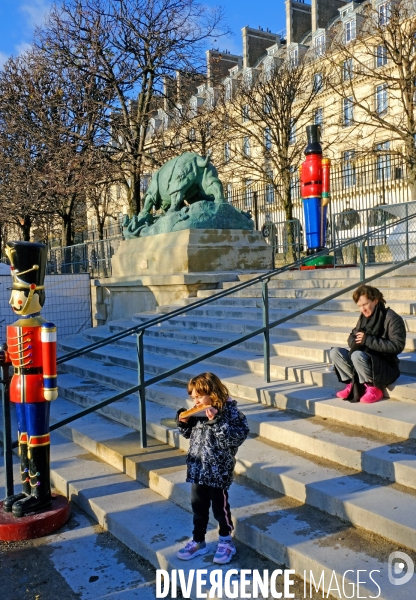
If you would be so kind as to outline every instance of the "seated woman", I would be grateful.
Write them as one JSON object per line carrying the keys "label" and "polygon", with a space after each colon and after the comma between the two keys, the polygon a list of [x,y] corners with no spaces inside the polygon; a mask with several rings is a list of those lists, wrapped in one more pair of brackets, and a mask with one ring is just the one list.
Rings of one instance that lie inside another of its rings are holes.
{"label": "seated woman", "polygon": [[383,388],[394,382],[400,375],[398,354],[403,351],[406,339],[406,333],[404,321],[399,315],[389,308],[385,308],[385,300],[382,293],[377,288],[367,285],[361,285],[353,292],[353,299],[360,310],[361,314],[356,327],[352,331],[348,339],[349,350],[337,347],[331,349],[330,356],[339,380],[347,384],[344,390],[337,392],[336,396],[352,402],[373,403],[381,400],[384,396]]}

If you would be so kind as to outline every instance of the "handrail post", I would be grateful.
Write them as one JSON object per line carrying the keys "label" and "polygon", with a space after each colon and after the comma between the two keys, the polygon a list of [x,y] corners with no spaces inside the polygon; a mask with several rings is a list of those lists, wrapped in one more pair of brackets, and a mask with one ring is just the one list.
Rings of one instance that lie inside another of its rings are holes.
{"label": "handrail post", "polygon": [[140,330],[137,335],[138,372],[138,383],[140,387],[138,392],[139,398],[140,435],[141,448],[147,448],[146,416],[145,384],[144,361],[144,345],[143,341],[144,335],[144,330]]}
{"label": "handrail post", "polygon": [[[13,469],[12,437],[11,432],[11,421],[10,406],[9,391],[10,383],[9,362],[3,362],[0,366],[0,372],[2,387],[1,393],[2,405],[3,444],[4,452],[5,478],[5,491],[6,497],[10,496],[14,494]],[[5,360],[6,353],[5,345],[0,345],[0,352]]]}
{"label": "handrail post", "polygon": [[360,260],[360,280],[361,282],[365,280],[365,240],[362,240],[360,244],[359,252]]}
{"label": "handrail post", "polygon": [[262,281],[262,307],[263,323],[263,327],[265,327],[263,344],[264,350],[264,378],[267,383],[271,382],[270,381],[270,341],[269,318],[269,307],[268,288],[268,284],[269,280]]}

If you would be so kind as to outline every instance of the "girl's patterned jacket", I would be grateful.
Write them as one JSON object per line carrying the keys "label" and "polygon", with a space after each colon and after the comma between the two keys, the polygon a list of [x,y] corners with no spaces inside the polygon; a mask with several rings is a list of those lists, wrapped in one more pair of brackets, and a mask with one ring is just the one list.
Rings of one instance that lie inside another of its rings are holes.
{"label": "girl's patterned jacket", "polygon": [[180,413],[186,409],[180,409],[177,414],[176,419],[180,434],[190,440],[190,444],[187,459],[187,482],[205,485],[223,489],[228,489],[232,482],[235,463],[235,457],[238,448],[244,441],[249,433],[249,429],[245,415],[237,409],[236,401],[229,399],[221,412],[218,412],[214,419],[210,420],[206,417],[190,417],[187,423],[178,421]]}

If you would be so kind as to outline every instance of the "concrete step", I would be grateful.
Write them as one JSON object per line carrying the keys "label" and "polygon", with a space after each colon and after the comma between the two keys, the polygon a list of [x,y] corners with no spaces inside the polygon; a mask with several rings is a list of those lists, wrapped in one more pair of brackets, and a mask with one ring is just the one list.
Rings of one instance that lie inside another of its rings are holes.
{"label": "concrete step", "polygon": [[[353,284],[360,285],[360,276],[347,278],[334,277],[340,273],[327,272],[326,271],[326,278],[302,278],[298,277],[291,279],[279,277],[275,277],[269,280],[269,288],[288,289],[296,288],[297,289],[326,289],[328,294],[338,288],[348,287]],[[391,291],[390,288],[412,288],[415,283],[415,276],[394,276],[394,272],[389,276],[382,277],[373,281],[372,284],[382,290],[383,294],[387,294]],[[221,282],[221,289],[231,289],[242,282]],[[261,289],[261,283],[252,283],[252,289]]]}
{"label": "concrete step", "polygon": [[[77,440],[77,444],[54,433],[52,475],[56,487],[63,492],[68,490],[73,499],[105,528],[156,567],[168,570],[175,569],[207,569],[209,578],[211,570],[220,568],[224,575],[230,568],[241,569],[265,569],[269,572],[284,565],[309,581],[311,574],[317,583],[324,572],[321,584],[326,597],[334,597],[329,590],[334,574],[341,582],[344,575],[347,589],[357,589],[356,571],[361,570],[360,596],[365,597],[381,597],[387,600],[409,600],[413,597],[406,586],[397,587],[389,583],[387,557],[398,546],[374,535],[369,536],[361,529],[352,529],[342,521],[315,509],[276,494],[272,496],[264,486],[251,484],[246,478],[237,478],[229,490],[235,528],[237,554],[230,565],[219,567],[209,563],[215,546],[216,531],[210,528],[207,537],[210,549],[209,556],[195,558],[191,564],[176,559],[176,552],[183,544],[191,525],[189,485],[184,483],[184,453],[151,439],[149,448],[142,452],[138,447],[138,435],[131,429],[110,423],[98,415],[91,415],[64,431],[68,438]],[[321,598],[323,593],[310,593],[298,576],[292,576],[296,582],[289,590],[297,597]],[[67,404],[60,407],[63,412],[71,411],[71,406]],[[196,598],[194,588],[189,597]],[[367,576],[373,571],[373,579]]]}
{"label": "concrete step", "polygon": [[[241,311],[246,311],[247,308],[262,308],[262,301],[261,297],[255,297],[251,295],[246,297],[227,296],[217,300],[213,300],[206,308],[211,311],[220,307],[230,307],[237,308]],[[294,311],[306,309],[313,304],[314,299],[304,299],[300,298],[294,299],[269,297],[269,307],[272,309],[280,309],[288,311]],[[357,313],[357,308],[355,304],[352,300],[343,300],[335,299],[327,302],[315,308],[316,311],[337,311],[351,313]],[[388,306],[402,316],[415,314],[416,302],[396,301],[389,301]],[[184,298],[176,301],[168,306],[162,307],[158,307],[157,312],[164,313],[183,306],[191,306],[198,298]]]}
{"label": "concrete step", "polygon": [[[402,487],[366,473],[361,473],[303,454],[290,451],[279,444],[267,443],[264,438],[249,438],[239,450],[236,461],[236,473],[247,477],[276,491],[321,510],[411,549],[416,550],[416,524],[412,518],[416,493],[409,488]],[[153,431],[163,430],[162,419],[172,417],[172,409],[147,401],[148,422],[155,424]],[[167,430],[156,436],[181,448],[186,448],[187,442],[173,430]],[[91,394],[88,402],[95,402],[95,395]],[[130,424],[135,419],[134,415],[130,415]]]}
{"label": "concrete step", "polygon": [[[402,386],[399,379],[391,394],[395,398],[399,389],[405,402],[386,400],[369,406],[341,401],[335,397],[335,391],[343,386],[321,388],[295,380],[299,370],[284,362],[289,359],[275,359],[283,362],[279,367],[272,362],[272,374],[276,369],[284,378],[285,372],[291,372],[293,381],[284,381],[265,384],[263,378],[256,374],[230,368],[225,361],[217,361],[215,370],[218,376],[225,381],[232,395],[249,400],[308,414],[315,414],[384,433],[391,433],[403,438],[416,437],[416,430],[413,432],[416,415],[412,416],[415,387],[407,379]],[[137,358],[127,350],[108,346],[103,349],[94,351],[90,356],[96,359],[82,357],[71,361],[62,366],[63,371],[81,373],[99,383],[102,381],[125,390],[125,381],[131,382],[129,386],[136,385]],[[177,359],[146,353],[146,373],[150,377],[177,367],[182,363]],[[186,383],[188,379],[204,370],[212,370],[212,363],[205,361],[176,374],[174,380]],[[262,359],[251,362],[252,366],[260,371]],[[77,348],[73,341],[69,349]],[[369,413],[374,415],[371,420],[367,418]],[[79,343],[84,342],[79,335]],[[100,358],[106,362],[100,363]]]}
{"label": "concrete step", "polygon": [[[303,415],[294,412],[268,408],[240,399],[240,405],[247,416],[252,433],[271,443],[277,442],[296,452],[302,447],[307,454],[333,462],[339,465],[378,476],[411,488],[416,490],[416,465],[414,458],[416,451],[416,440],[406,440],[372,431],[356,428],[324,418]],[[175,411],[185,405],[191,407],[191,403],[184,398],[183,385],[160,385],[149,387],[146,392],[146,399]],[[97,390],[95,385],[82,382],[77,375],[65,375],[62,396],[69,400],[83,404],[83,392],[87,398],[93,393],[99,393],[102,398],[111,397],[113,389],[101,385]],[[137,399],[126,403],[125,414],[120,413],[119,403],[104,410],[103,414],[110,415],[120,422],[131,425],[131,409],[135,415],[137,408]],[[151,429],[151,435],[160,435],[157,429]],[[166,436],[162,431],[162,440]]]}
{"label": "concrete step", "polygon": [[[326,297],[339,290],[314,288],[308,288],[304,289],[299,286],[290,288],[276,288],[272,287],[268,290],[269,298],[304,299],[314,301],[326,298]],[[383,293],[389,303],[392,295],[395,301],[414,301],[414,292],[413,288],[407,288],[403,289],[397,288],[393,290],[388,288],[379,288]],[[262,290],[260,286],[253,286],[239,291],[235,291],[232,295],[233,298],[262,298]],[[218,290],[200,290],[196,293],[198,298],[205,298],[214,296],[218,294]],[[352,299],[352,292],[350,291],[339,296],[339,300],[348,300],[352,302],[356,310],[358,309]]]}
{"label": "concrete step", "polygon": [[[146,329],[146,336],[173,339],[193,343],[201,343],[209,345],[220,345],[237,338],[262,326],[261,321],[244,321],[235,319],[221,321],[209,319],[192,318],[192,313],[185,317],[173,318],[167,322]],[[305,324],[291,324],[290,321],[277,326],[272,330],[270,338],[273,344],[279,344],[282,339],[287,340],[324,343],[328,347],[337,346],[346,346],[348,337],[351,332],[351,328],[339,326],[330,330],[326,326]],[[405,351],[416,351],[416,334],[407,333]],[[260,347],[252,347],[253,340],[249,340],[237,346],[240,348],[251,349],[257,352]],[[94,340],[95,330],[85,330],[84,337],[88,340]],[[129,336],[126,340],[133,344]]]}
{"label": "concrete step", "polygon": [[[236,326],[241,333],[252,330],[248,327],[257,327],[262,318],[261,309],[247,308],[243,311],[230,308],[220,308],[208,305],[200,308],[191,307],[184,315],[172,318],[169,322],[170,327],[180,320],[186,325],[189,321],[191,329],[193,322],[200,322],[203,327],[229,330],[228,324]],[[322,327],[328,331],[329,327],[338,330],[340,323],[340,316],[338,311],[310,311],[296,317],[279,326],[283,328],[291,328],[296,324],[301,324],[309,326],[316,325]],[[348,333],[357,325],[358,311],[354,314],[346,312],[342,317],[342,325]],[[270,310],[270,321],[278,320],[279,318],[290,317],[293,311],[285,310]],[[408,333],[416,333],[416,316],[403,316]],[[132,317],[133,323],[142,323],[149,319],[150,314],[138,313]],[[121,330],[115,321],[108,326],[111,327],[114,322],[114,330]]]}
{"label": "concrete step", "polygon": [[[271,354],[277,358],[293,357],[300,360],[328,364],[330,344],[306,340],[292,340],[271,336]],[[246,369],[259,373],[264,371],[259,359],[253,359],[253,351],[261,358],[263,355],[262,336],[256,336],[251,340],[247,341],[243,347],[239,345],[214,356],[207,360],[212,364],[223,364],[225,360],[229,366],[242,370]],[[190,343],[184,338],[177,337],[177,341],[181,341],[180,348],[180,355],[183,362],[196,358],[212,350],[212,346],[232,341],[237,336],[216,334],[216,336],[212,336],[208,344],[203,344],[206,340],[196,338]],[[163,339],[162,328],[151,332],[144,337],[145,357],[149,353],[175,358],[178,354],[177,344],[171,344],[167,335]],[[131,335],[120,349],[120,356],[114,348],[117,365],[123,361],[132,368],[136,368],[135,340]],[[401,355],[401,373],[409,375],[416,375],[416,355],[412,352],[406,352]],[[89,356],[107,360],[110,350],[104,350],[115,346],[107,346],[97,351],[93,351]],[[60,343],[61,350],[67,352],[71,350],[71,339],[80,340],[80,335],[70,336]],[[100,334],[91,330],[82,334],[92,342],[100,339]],[[132,349],[132,356],[127,356],[128,348]],[[279,366],[279,361],[273,361],[273,365]]]}
{"label": "concrete step", "polygon": [[[211,571],[219,569],[223,580],[231,565],[220,566],[211,563],[219,535],[211,524],[206,536],[210,554],[192,559],[192,564],[183,562],[175,556],[177,552],[191,536],[192,520],[189,509],[190,499],[189,489],[183,490],[181,504],[162,495],[140,477],[130,477],[116,459],[113,464],[101,459],[99,450],[106,447],[102,436],[97,440],[85,437],[85,427],[94,426],[108,434],[112,430],[108,420],[98,416],[84,422],[80,430],[65,430],[66,436],[52,433],[52,449],[51,477],[55,490],[67,496],[108,531],[155,568],[169,571],[183,569],[187,578],[191,569],[206,569],[208,582]],[[149,452],[141,453],[137,451],[137,433],[135,441],[125,427],[124,434],[131,437],[131,456],[127,459],[128,472],[134,463],[139,466],[141,457],[146,467],[141,469],[143,475],[147,469],[150,476],[156,477],[159,470],[165,474],[161,482],[167,485],[172,476],[177,496],[182,490],[175,482],[175,468],[163,468],[159,459],[165,458],[170,450],[156,441]],[[244,569],[269,569],[284,568],[275,555],[272,561],[252,550],[247,543],[236,540],[237,552],[231,566],[239,573]],[[200,592],[194,582],[188,597],[194,600],[201,598],[201,593],[209,592],[210,585],[202,587]],[[231,496],[237,516],[244,515],[244,509],[233,496],[242,490],[240,485]],[[296,575],[293,590],[300,594],[303,590],[303,581]],[[242,529],[248,538],[253,537],[256,531],[242,525]],[[107,452],[114,459],[120,454],[110,445]],[[79,442],[88,439],[91,443],[83,445],[70,440],[76,436]],[[126,439],[119,439],[119,448],[126,447]],[[375,586],[366,585],[362,589],[377,590]],[[113,424],[112,434],[120,434],[120,425],[116,431]],[[280,545],[280,557],[284,555],[284,546]],[[165,457],[157,453],[165,449]],[[117,439],[112,439],[113,443],[117,446]],[[288,517],[291,506],[287,505]],[[380,576],[380,584],[385,579]],[[240,538],[245,537],[242,530]],[[293,527],[297,522],[293,519]]]}

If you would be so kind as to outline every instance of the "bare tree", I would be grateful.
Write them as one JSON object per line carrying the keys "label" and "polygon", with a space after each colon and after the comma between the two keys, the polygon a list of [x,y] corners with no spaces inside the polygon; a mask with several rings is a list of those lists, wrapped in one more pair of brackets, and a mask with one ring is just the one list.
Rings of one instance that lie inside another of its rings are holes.
{"label": "bare tree", "polygon": [[303,129],[311,117],[310,113],[315,99],[322,87],[322,79],[314,78],[314,63],[301,59],[294,65],[287,58],[282,58],[279,65],[272,70],[253,72],[256,80],[248,82],[242,77],[234,90],[226,87],[217,108],[222,118],[223,151],[227,165],[224,172],[232,173],[236,170],[248,179],[260,180],[272,189],[279,206],[284,210],[287,221],[293,218],[293,205],[291,191],[291,182],[295,171],[301,161],[305,144]]}
{"label": "bare tree", "polygon": [[412,0],[398,0],[384,3],[374,10],[370,3],[363,9],[362,22],[354,41],[346,43],[342,29],[335,29],[328,59],[328,83],[350,111],[353,118],[355,127],[360,129],[363,148],[370,152],[376,151],[380,156],[394,154],[402,157],[407,167],[407,174],[413,197],[416,197],[416,120],[415,116],[416,94],[416,54],[415,50],[416,16]]}
{"label": "bare tree", "polygon": [[38,33],[40,47],[52,58],[57,55],[68,66],[78,70],[80,80],[99,79],[111,92],[112,98],[106,106],[108,119],[108,143],[114,150],[106,155],[118,168],[126,190],[131,213],[138,213],[140,209],[141,178],[145,160],[154,161],[154,157],[147,155],[145,145],[149,119],[155,107],[153,101],[156,92],[161,95],[163,89],[162,78],[179,70],[185,73],[193,73],[202,65],[203,47],[210,38],[219,36],[223,17],[221,9],[211,9],[196,0],[63,0],[62,4],[53,8],[45,30]]}
{"label": "bare tree", "polygon": [[28,202],[16,202],[16,207],[25,207],[24,224],[24,237],[29,236],[27,229],[40,214],[58,215],[62,223],[62,245],[67,246],[73,244],[73,219],[79,203],[85,203],[85,185],[91,175],[94,164],[90,157],[101,147],[102,119],[105,113],[104,105],[107,100],[107,93],[101,83],[93,78],[81,81],[78,71],[62,64],[57,56],[54,60],[37,50],[30,50],[20,57],[8,61],[0,75],[0,121],[3,127],[0,133],[1,151],[4,162],[8,161],[12,165],[8,172],[8,188],[3,184],[3,193],[11,193],[13,184],[16,191],[21,189],[20,196]]}

